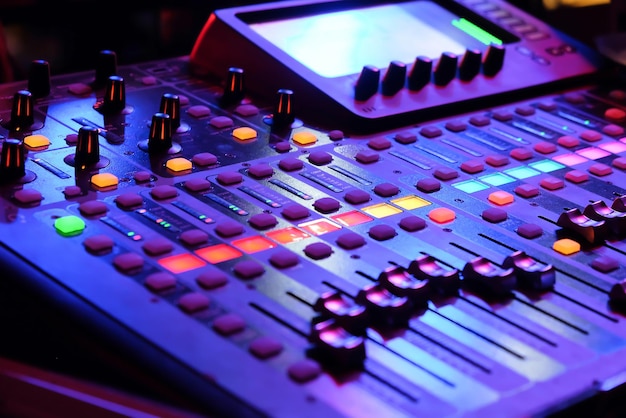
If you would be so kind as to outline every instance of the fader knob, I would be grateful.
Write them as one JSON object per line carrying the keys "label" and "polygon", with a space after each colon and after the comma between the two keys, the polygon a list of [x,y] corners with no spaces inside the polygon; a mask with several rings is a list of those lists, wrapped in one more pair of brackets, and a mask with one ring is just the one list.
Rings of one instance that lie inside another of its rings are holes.
{"label": "fader knob", "polygon": [[375,94],[378,90],[380,79],[380,70],[373,66],[364,66],[355,85],[354,98],[358,101],[365,101]]}
{"label": "fader knob", "polygon": [[505,49],[504,45],[490,44],[485,54],[482,65],[483,67],[483,74],[487,76],[493,76],[499,72],[503,66],[505,53]]}
{"label": "fader knob", "polygon": [[9,121],[10,129],[15,131],[26,130],[30,128],[34,123],[34,99],[30,91],[26,90],[20,90],[14,94],[13,99],[10,122]]}
{"label": "fader knob", "polygon": [[152,117],[152,122],[150,128],[150,132],[148,140],[148,151],[151,153],[160,153],[169,150],[172,146],[172,132],[171,117],[165,113],[157,112]]}
{"label": "fader knob", "polygon": [[244,97],[244,73],[243,69],[236,67],[230,67],[228,70],[226,82],[221,100],[223,106],[227,106],[239,103]]}
{"label": "fader knob", "polygon": [[47,96],[50,94],[51,84],[50,67],[48,62],[44,60],[36,60],[31,62],[28,81],[28,89],[35,98],[39,98]]}
{"label": "fader knob", "polygon": [[474,49],[467,49],[464,54],[460,62],[459,67],[459,78],[463,81],[469,81],[473,79],[480,72],[481,66],[482,56],[482,52],[478,50]]}
{"label": "fader knob", "polygon": [[430,58],[423,56],[418,56],[415,60],[411,70],[408,76],[408,89],[414,91],[420,90],[430,82],[432,73],[432,61]]}
{"label": "fader knob", "polygon": [[110,76],[117,74],[117,57],[115,52],[110,50],[101,50],[98,56],[95,71],[95,79],[94,84],[98,87],[106,86],[105,85]]}
{"label": "fader knob", "polygon": [[289,89],[278,89],[276,96],[276,100],[272,117],[272,125],[276,127],[285,127],[290,125],[295,119],[294,117],[292,99],[293,95],[293,91]]}
{"label": "fader knob", "polygon": [[6,139],[2,145],[2,150],[0,160],[0,181],[5,182],[13,181],[24,177],[26,174],[24,159],[24,154],[23,147],[20,141],[16,139]]}
{"label": "fader knob", "polygon": [[406,76],[407,71],[406,66],[403,62],[397,61],[392,61],[389,66],[385,74],[381,84],[382,90],[382,94],[386,96],[391,96],[395,94],[403,88],[405,84]]}
{"label": "fader knob", "polygon": [[171,122],[172,130],[176,130],[180,125],[180,99],[178,95],[170,93],[166,93],[161,96],[160,108],[159,112],[164,113],[169,115]]}
{"label": "fader knob", "polygon": [[454,54],[449,52],[443,52],[438,61],[434,70],[434,83],[439,86],[444,86],[446,85],[455,78],[457,71],[458,56]]}
{"label": "fader knob", "polygon": [[74,156],[74,164],[78,167],[96,164],[100,160],[99,141],[99,132],[97,128],[89,126],[84,126],[79,129],[76,148],[76,152]]}

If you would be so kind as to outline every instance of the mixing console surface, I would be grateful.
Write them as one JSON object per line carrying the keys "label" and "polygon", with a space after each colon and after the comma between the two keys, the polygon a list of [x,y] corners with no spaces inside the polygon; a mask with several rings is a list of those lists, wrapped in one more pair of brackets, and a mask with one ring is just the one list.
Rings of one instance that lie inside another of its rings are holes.
{"label": "mixing console surface", "polygon": [[[71,296],[72,304],[63,307],[109,339],[116,339],[128,359],[143,364],[170,386],[177,387],[208,413],[220,416],[327,417],[459,417],[544,416],[619,390],[626,367],[626,279],[626,90],[620,85],[582,85],[517,101],[365,135],[306,123],[290,111],[291,90],[281,89],[274,98],[249,97],[244,90],[191,74],[188,57],[118,67],[113,51],[103,51],[96,74],[90,72],[47,77],[46,61],[35,62],[31,80],[0,86],[1,153],[0,241],[4,280],[25,283],[53,299]],[[232,84],[245,72],[232,67],[225,78]]]}

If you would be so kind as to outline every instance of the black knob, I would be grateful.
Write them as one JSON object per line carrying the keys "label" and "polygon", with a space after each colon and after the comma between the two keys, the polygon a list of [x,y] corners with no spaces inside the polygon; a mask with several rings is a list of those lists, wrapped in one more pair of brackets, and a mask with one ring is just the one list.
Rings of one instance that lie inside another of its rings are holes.
{"label": "black knob", "polygon": [[50,94],[51,84],[51,80],[49,63],[44,60],[36,60],[31,62],[28,81],[28,89],[35,98],[39,98],[47,96]]}
{"label": "black knob", "polygon": [[221,98],[221,103],[223,106],[227,106],[240,103],[244,96],[244,73],[243,69],[235,67],[229,67],[223,94]]}
{"label": "black knob", "polygon": [[397,61],[392,61],[389,66],[384,76],[381,84],[382,90],[382,94],[386,96],[391,96],[395,94],[403,88],[405,84],[407,71],[406,66],[403,62]]}
{"label": "black knob", "polygon": [[29,129],[34,123],[34,99],[30,91],[26,90],[20,90],[14,94],[13,99],[10,121],[10,129],[17,131]]}
{"label": "black knob", "polygon": [[95,73],[95,79],[94,83],[96,87],[100,87],[105,86],[110,76],[117,74],[117,57],[115,52],[110,50],[101,50],[99,53],[96,64]]}
{"label": "black knob", "polygon": [[180,99],[178,95],[169,93],[166,93],[161,96],[160,108],[159,112],[168,114],[170,116],[172,129],[175,131],[180,125]]}
{"label": "black knob", "polygon": [[617,238],[622,238],[626,233],[626,212],[620,211],[610,207],[603,201],[595,201],[586,206],[583,212],[584,215],[591,219],[598,221],[604,221],[613,236]]}
{"label": "black knob", "polygon": [[74,158],[74,165],[78,167],[87,166],[95,164],[100,161],[99,138],[99,132],[97,128],[89,126],[82,126],[78,132],[76,151]]}
{"label": "black knob", "polygon": [[5,182],[13,181],[26,176],[24,151],[21,141],[14,139],[6,139],[2,144],[2,150],[0,158],[0,181]]}
{"label": "black knob", "polygon": [[337,324],[352,334],[356,335],[360,335],[364,334],[367,326],[367,313],[364,306],[357,304],[343,296],[341,293],[330,291],[321,295],[317,300],[313,307],[315,311],[320,313],[323,318],[333,318]]}
{"label": "black knob", "polygon": [[602,244],[609,236],[609,232],[608,224],[603,220],[596,220],[590,218],[581,212],[581,210],[577,208],[567,210],[560,215],[557,221],[557,225],[583,238],[588,242],[592,244]]}
{"label": "black knob", "polygon": [[459,78],[463,81],[468,81],[472,80],[475,76],[479,74],[481,68],[482,58],[482,52],[478,50],[474,49],[467,49],[461,59],[459,66]]}
{"label": "black knob", "polygon": [[293,91],[288,89],[279,89],[277,92],[273,115],[272,116],[272,125],[276,127],[282,127],[289,126],[295,120],[293,110],[293,102],[292,104]]}
{"label": "black knob", "polygon": [[434,83],[439,86],[444,86],[446,85],[455,78],[457,71],[457,67],[458,59],[457,55],[449,52],[443,52],[440,57],[438,61],[434,70]]}
{"label": "black knob", "polygon": [[458,269],[452,268],[448,268],[440,263],[433,256],[425,254],[417,258],[411,262],[408,268],[408,272],[421,280],[428,280],[431,295],[440,296],[444,297],[449,296],[456,295],[461,287],[461,280]]}
{"label": "black knob", "polygon": [[364,101],[368,99],[378,91],[380,79],[380,70],[373,66],[364,66],[355,85],[354,98],[358,101]]}
{"label": "black knob", "polygon": [[500,268],[495,265],[483,257],[480,256],[466,263],[462,271],[463,277],[462,283],[465,287],[489,297],[494,296],[500,297],[510,295],[518,283],[512,267]]}
{"label": "black knob", "polygon": [[381,272],[378,278],[379,283],[394,295],[408,298],[415,308],[425,308],[428,303],[430,292],[428,280],[420,280],[413,276],[405,269],[399,266],[394,266],[386,269]]}
{"label": "black knob", "polygon": [[168,151],[172,146],[172,130],[171,119],[169,115],[165,113],[158,112],[153,115],[148,141],[148,152],[153,153],[160,153]]}
{"label": "black knob", "polygon": [[513,268],[517,279],[517,283],[519,287],[538,291],[544,291],[552,289],[555,283],[555,268],[549,264],[541,264],[530,257],[523,251],[518,250],[507,257],[501,265],[505,268]]}
{"label": "black knob", "polygon": [[407,297],[400,296],[396,296],[382,286],[382,282],[368,285],[360,290],[354,300],[359,304],[365,306],[373,326],[380,328],[378,329],[406,327],[413,313],[414,307]]}
{"label": "black knob", "polygon": [[106,84],[104,97],[99,109],[102,113],[109,114],[118,113],[125,109],[126,103],[125,83],[122,77],[113,75],[109,77]]}
{"label": "black knob", "polygon": [[423,56],[418,56],[415,60],[409,75],[408,76],[408,86],[409,90],[417,91],[421,89],[429,83],[431,79],[432,71],[432,62],[430,58]]}
{"label": "black knob", "polygon": [[483,67],[483,74],[487,76],[493,76],[499,72],[503,66],[505,54],[505,47],[502,45],[490,44],[485,54],[482,65]]}
{"label": "black knob", "polygon": [[343,328],[333,319],[328,319],[321,322],[313,323],[309,339],[313,345],[311,352],[312,356],[329,368],[335,370],[346,371],[358,369],[362,369],[366,354],[364,337],[353,335]]}

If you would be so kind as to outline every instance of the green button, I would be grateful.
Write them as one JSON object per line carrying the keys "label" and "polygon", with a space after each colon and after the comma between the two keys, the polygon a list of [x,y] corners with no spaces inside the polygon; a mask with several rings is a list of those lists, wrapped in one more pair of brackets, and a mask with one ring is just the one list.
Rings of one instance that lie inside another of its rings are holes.
{"label": "green button", "polygon": [[54,226],[58,233],[63,236],[72,236],[79,235],[85,228],[85,222],[77,216],[71,215],[69,216],[61,217],[55,220]]}

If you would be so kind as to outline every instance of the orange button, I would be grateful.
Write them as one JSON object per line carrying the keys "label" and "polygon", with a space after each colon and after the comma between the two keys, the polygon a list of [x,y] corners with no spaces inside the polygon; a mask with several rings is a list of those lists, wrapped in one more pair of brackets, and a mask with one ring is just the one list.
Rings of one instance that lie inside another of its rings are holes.
{"label": "orange button", "polygon": [[317,140],[317,138],[313,133],[309,132],[298,132],[294,134],[292,138],[294,142],[300,145],[307,145],[315,143]]}
{"label": "orange button", "polygon": [[441,207],[443,208],[439,208],[431,210],[428,215],[431,220],[441,224],[445,223],[450,222],[455,219],[456,216],[454,211],[450,209]]}
{"label": "orange button", "polygon": [[91,183],[95,186],[99,188],[110,188],[117,187],[118,183],[118,177],[110,173],[100,173],[92,176],[91,179]]}
{"label": "orange button", "polygon": [[257,133],[254,129],[247,127],[241,127],[233,130],[232,135],[234,137],[237,139],[244,141],[253,139],[257,137]]}
{"label": "orange button", "polygon": [[29,149],[34,150],[42,150],[47,148],[50,144],[50,140],[44,135],[37,134],[35,135],[30,135],[25,137],[23,141],[24,145]]}
{"label": "orange button", "polygon": [[493,203],[501,206],[504,205],[511,203],[514,201],[514,196],[511,194],[507,192],[503,191],[495,191],[497,192],[493,192],[488,196],[488,200]]}
{"label": "orange button", "polygon": [[564,255],[570,255],[580,251],[581,247],[579,243],[570,239],[564,238],[566,239],[561,239],[556,241],[553,245],[553,249],[558,252]]}
{"label": "orange button", "polygon": [[218,244],[216,245],[202,248],[194,252],[197,255],[212,264],[214,264],[225,261],[237,258],[243,254],[238,250],[225,244]]}
{"label": "orange button", "polygon": [[166,167],[171,170],[175,172],[187,171],[192,169],[192,162],[185,158],[179,157],[171,159],[166,162]]}

